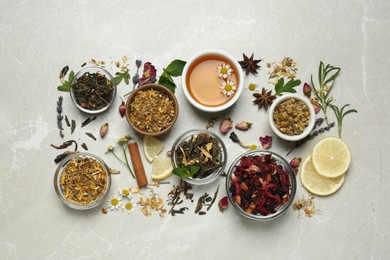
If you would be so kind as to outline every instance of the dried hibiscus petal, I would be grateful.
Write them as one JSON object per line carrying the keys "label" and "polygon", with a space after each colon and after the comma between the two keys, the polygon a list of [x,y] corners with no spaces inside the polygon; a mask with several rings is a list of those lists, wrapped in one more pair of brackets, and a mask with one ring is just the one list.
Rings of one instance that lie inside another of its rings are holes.
{"label": "dried hibiscus petal", "polygon": [[272,145],[272,137],[267,135],[263,137],[260,137],[259,139],[264,150],[265,149],[269,149]]}
{"label": "dried hibiscus petal", "polygon": [[259,214],[264,216],[275,213],[278,209],[280,207],[288,202],[290,196],[291,184],[290,176],[288,170],[278,164],[275,158],[270,154],[263,155],[253,155],[241,157],[240,161],[231,176],[231,183],[229,191],[234,200],[240,207],[244,211],[250,214]]}
{"label": "dried hibiscus petal", "polygon": [[138,82],[140,87],[141,86],[147,83],[152,83],[156,81],[156,74],[157,70],[155,68],[151,63],[152,62],[147,62],[144,64],[144,68],[142,76],[139,80]]}

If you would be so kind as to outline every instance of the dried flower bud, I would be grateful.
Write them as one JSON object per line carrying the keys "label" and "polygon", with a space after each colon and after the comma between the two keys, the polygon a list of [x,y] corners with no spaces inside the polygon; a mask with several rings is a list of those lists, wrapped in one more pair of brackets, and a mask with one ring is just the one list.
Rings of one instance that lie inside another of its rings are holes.
{"label": "dried flower bud", "polygon": [[259,139],[263,149],[269,149],[272,145],[272,137],[267,135],[263,137],[260,137]]}
{"label": "dried flower bud", "polygon": [[228,206],[228,197],[226,196],[222,198],[221,199],[218,204],[219,208],[219,209],[222,213]]}
{"label": "dried flower bud", "polygon": [[141,68],[140,67],[142,63],[142,61],[137,59],[135,63],[136,63],[137,68]]}
{"label": "dried flower bud", "polygon": [[106,135],[109,129],[109,125],[110,124],[107,123],[103,124],[100,128],[100,132],[99,132],[102,139],[105,135]]}
{"label": "dried flower bud", "polygon": [[249,129],[251,127],[252,123],[245,121],[243,121],[235,125],[235,128],[241,130],[245,131]]}
{"label": "dried flower bud", "polygon": [[119,108],[119,112],[122,118],[125,116],[126,108],[125,107],[125,103],[126,102],[122,101],[120,107]]}
{"label": "dried flower bud", "polygon": [[125,135],[124,138],[128,140],[128,141],[133,139],[133,136],[129,134]]}
{"label": "dried flower bud", "polygon": [[304,83],[303,87],[303,91],[304,95],[306,95],[309,99],[311,95],[311,90],[312,90],[311,86],[307,83]]}
{"label": "dried flower bud", "polygon": [[315,112],[315,114],[318,114],[319,113],[321,109],[320,106],[317,105],[317,100],[315,98],[311,98],[311,100],[310,100]]}
{"label": "dried flower bud", "polygon": [[172,150],[168,150],[166,153],[167,158],[168,157],[171,157],[172,155]]}
{"label": "dried flower bud", "polygon": [[232,127],[233,121],[232,122],[231,118],[225,118],[220,124],[220,128],[219,126],[220,131],[222,134],[226,134]]}
{"label": "dried flower bud", "polygon": [[301,163],[302,159],[299,157],[294,157],[290,162],[290,166],[294,169],[299,167]]}
{"label": "dried flower bud", "polygon": [[235,133],[236,132],[231,132],[231,135],[230,133],[229,137],[232,141],[236,143],[240,143],[240,139],[238,137]]}

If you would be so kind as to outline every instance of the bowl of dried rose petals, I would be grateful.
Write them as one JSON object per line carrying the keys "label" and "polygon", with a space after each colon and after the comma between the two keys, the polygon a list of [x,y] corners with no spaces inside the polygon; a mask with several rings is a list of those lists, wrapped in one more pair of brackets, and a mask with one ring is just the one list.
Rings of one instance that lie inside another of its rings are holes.
{"label": "bowl of dried rose petals", "polygon": [[158,84],[145,84],[132,92],[128,98],[126,104],[126,117],[128,122],[133,129],[139,133],[144,135],[155,136],[161,135],[169,131],[177,120],[179,109],[177,100],[174,94],[167,88]]}
{"label": "bowl of dried rose petals", "polygon": [[233,162],[228,171],[226,181],[226,187],[229,201],[240,215],[248,219],[259,221],[271,220],[281,215],[289,207],[292,202],[296,192],[296,181],[294,173],[291,167],[287,161],[279,155],[270,151],[255,150],[244,153]]}
{"label": "bowl of dried rose petals", "polygon": [[101,158],[93,154],[85,152],[79,152],[68,156],[58,165],[54,178],[54,185],[56,193],[66,206],[79,210],[85,210],[93,208],[99,205],[106,198],[111,186],[111,174],[109,168]]}
{"label": "bowl of dried rose petals", "polygon": [[269,113],[269,119],[270,125],[273,131],[281,138],[288,141],[297,141],[302,139],[309,135],[313,129],[315,122],[315,112],[313,107],[307,98],[296,94],[288,94],[280,97],[274,101],[270,108]]}

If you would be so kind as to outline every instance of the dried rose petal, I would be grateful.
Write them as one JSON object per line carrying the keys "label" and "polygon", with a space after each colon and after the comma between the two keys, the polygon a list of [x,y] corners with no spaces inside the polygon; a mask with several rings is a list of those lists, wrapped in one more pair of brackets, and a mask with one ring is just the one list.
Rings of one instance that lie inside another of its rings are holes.
{"label": "dried rose petal", "polygon": [[222,134],[226,134],[232,127],[233,121],[232,122],[231,118],[225,118],[220,124],[220,128],[219,126],[220,131]]}
{"label": "dried rose petal", "polygon": [[311,86],[307,83],[304,83],[303,87],[303,91],[304,95],[306,95],[309,99],[311,95],[311,90],[312,90]]}
{"label": "dried rose petal", "polygon": [[157,70],[155,68],[151,63],[152,62],[147,62],[144,64],[144,68],[142,76],[139,80],[139,86],[141,86],[147,83],[151,83],[155,82],[156,78],[156,74]]}
{"label": "dried rose petal", "polygon": [[228,206],[228,197],[226,196],[222,198],[221,199],[218,204],[219,208],[219,209],[222,213]]}
{"label": "dried rose petal", "polygon": [[246,131],[247,130],[251,127],[252,123],[245,121],[243,121],[235,125],[236,130],[237,129]]}
{"label": "dried rose petal", "polygon": [[106,123],[102,125],[99,132],[102,139],[105,135],[106,135],[109,129],[109,125],[110,124]]}
{"label": "dried rose petal", "polygon": [[260,141],[263,149],[269,149],[272,145],[272,137],[267,135],[263,137],[260,137],[259,139]]}

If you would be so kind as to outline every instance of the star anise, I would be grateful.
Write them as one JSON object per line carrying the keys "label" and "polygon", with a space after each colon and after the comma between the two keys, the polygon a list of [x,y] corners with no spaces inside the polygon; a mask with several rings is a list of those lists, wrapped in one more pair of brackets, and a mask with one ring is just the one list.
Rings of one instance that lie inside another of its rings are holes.
{"label": "star anise", "polygon": [[267,111],[268,107],[273,103],[271,102],[277,97],[271,94],[272,90],[270,91],[268,91],[264,88],[263,87],[261,93],[255,93],[252,95],[256,98],[253,102],[256,104],[258,104],[259,108],[260,108],[264,107]]}
{"label": "star anise", "polygon": [[254,54],[253,53],[249,59],[243,52],[243,56],[244,60],[240,61],[239,62],[239,63],[244,71],[245,70],[247,76],[250,72],[251,73],[255,75],[258,74],[257,70],[261,67],[257,64],[262,61],[261,59],[257,60],[254,60],[253,58]]}

